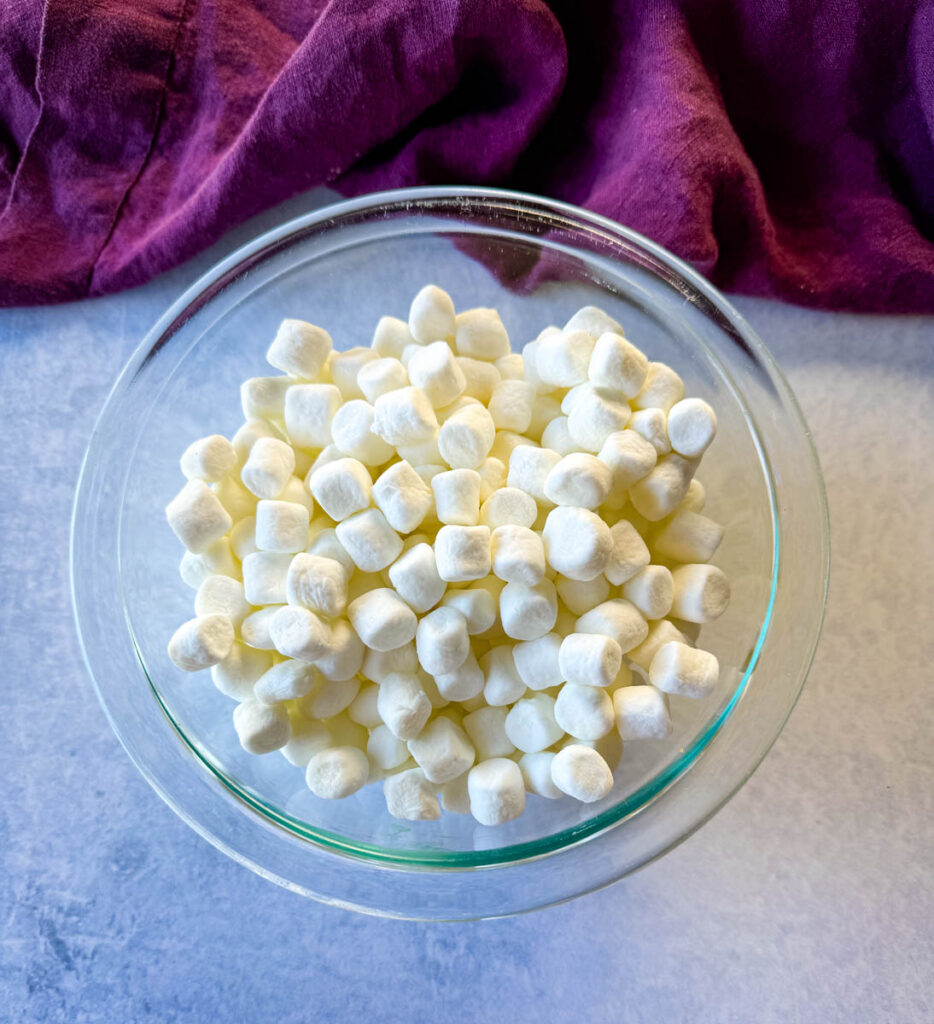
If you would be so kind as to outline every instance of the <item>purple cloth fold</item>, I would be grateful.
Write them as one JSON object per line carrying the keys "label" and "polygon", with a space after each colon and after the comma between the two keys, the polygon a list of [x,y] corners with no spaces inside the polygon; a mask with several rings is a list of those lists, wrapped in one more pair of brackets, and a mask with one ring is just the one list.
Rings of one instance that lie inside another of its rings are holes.
{"label": "purple cloth fold", "polygon": [[328,183],[347,193],[422,183],[489,184],[527,189],[581,204],[643,232],[688,260],[721,287],[818,306],[883,311],[934,311],[934,0],[814,0],[806,4],[765,0],[387,0],[23,0],[0,7],[0,304],[62,301],[135,285],[195,254],[240,220],[312,186]]}

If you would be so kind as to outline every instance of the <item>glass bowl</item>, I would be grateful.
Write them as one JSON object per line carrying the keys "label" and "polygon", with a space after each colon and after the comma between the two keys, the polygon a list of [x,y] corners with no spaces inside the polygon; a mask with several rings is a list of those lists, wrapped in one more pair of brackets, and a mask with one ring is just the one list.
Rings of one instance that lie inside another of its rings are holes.
{"label": "glass bowl", "polygon": [[[698,828],[748,778],[777,736],[800,691],[818,640],[827,586],[828,526],[820,471],[801,412],[765,346],[722,295],[686,265],[641,236],[594,214],[535,196],[493,190],[438,188],[388,192],[340,203],[274,228],[217,265],[181,297],[146,337],[117,381],[93,433],[76,496],[72,541],[72,593],[83,650],[101,702],[120,741],[154,788],[193,828],[231,856],[279,884],[324,901],[372,913],[422,919],[459,919],[501,916],[549,905],[607,885],[662,854]],[[727,528],[716,561],[733,581],[732,606],[701,635],[723,666],[716,693],[702,701],[671,699],[674,732],[668,740],[627,744],[611,795],[592,805],[530,797],[523,817],[494,829],[446,812],[438,822],[408,823],[388,816],[378,783],[343,801],[319,801],[304,785],[303,773],[276,752],[259,758],[242,751],[231,724],[232,703],[214,688],[207,672],[188,677],[169,662],[165,644],[177,625],[191,616],[193,594],[179,578],[180,546],[164,520],[164,507],[181,485],[178,456],[193,439],[213,432],[231,434],[240,423],[239,383],[266,372],[264,353],[280,319],[290,315],[325,325],[339,347],[367,344],[381,314],[406,315],[411,296],[429,280],[450,291],[458,307],[497,306],[516,348],[587,303],[603,306],[650,357],[668,362],[718,411],[719,433],[698,474],[708,490],[707,512]]]}

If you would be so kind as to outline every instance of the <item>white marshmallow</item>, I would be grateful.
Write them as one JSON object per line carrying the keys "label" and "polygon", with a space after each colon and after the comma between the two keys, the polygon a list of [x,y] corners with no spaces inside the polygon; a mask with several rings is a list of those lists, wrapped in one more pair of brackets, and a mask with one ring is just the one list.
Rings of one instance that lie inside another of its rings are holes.
{"label": "white marshmallow", "polygon": [[180,668],[186,671],[196,671],[216,665],[227,657],[234,642],[234,629],[229,618],[221,614],[210,614],[197,617],[186,622],[175,631],[168,644],[168,654],[172,661]]}
{"label": "white marshmallow", "polygon": [[499,459],[490,457],[483,461],[477,471],[480,477],[480,501],[485,501],[499,490],[505,488],[507,475],[506,465]]}
{"label": "white marshmallow", "polygon": [[357,380],[359,373],[363,367],[376,360],[379,356],[369,348],[362,346],[357,346],[341,352],[334,352],[329,361],[328,367],[334,384],[339,390],[344,402],[360,399],[364,397]]}
{"label": "white marshmallow", "polygon": [[440,787],[440,800],[443,810],[450,813],[463,814],[470,814],[470,808],[468,786],[468,775],[466,773]]}
{"label": "white marshmallow", "polygon": [[685,391],[683,380],[671,367],[659,362],[650,362],[648,365],[646,379],[639,393],[633,400],[633,407],[637,409],[660,408],[666,413],[684,397]]}
{"label": "white marshmallow", "polygon": [[491,572],[490,531],[487,526],[467,526],[445,525],[437,533],[434,546],[438,572],[442,579],[451,582],[462,582],[481,579]]}
{"label": "white marshmallow", "polygon": [[418,620],[412,611],[392,589],[380,588],[361,595],[348,605],[348,615],[355,630],[365,645],[378,651],[389,651],[408,643],[414,639]]}
{"label": "white marshmallow", "polygon": [[352,702],[348,710],[348,714],[351,720],[371,730],[375,729],[382,724],[377,705],[379,688],[376,683],[362,687]]}
{"label": "white marshmallow", "polygon": [[495,387],[502,378],[498,369],[492,363],[464,356],[458,356],[456,360],[464,375],[465,381],[464,395],[475,398],[482,403],[488,403]]}
{"label": "white marshmallow", "polygon": [[566,636],[562,642],[559,654],[559,667],[564,678],[570,683],[586,686],[607,687],[613,683],[622,666],[622,651],[620,645],[613,637],[599,634],[577,632]]}
{"label": "white marshmallow", "polygon": [[604,572],[607,580],[614,585],[624,584],[647,566],[650,561],[650,552],[643,539],[631,522],[622,518],[610,528],[612,547]]}
{"label": "white marshmallow", "polygon": [[557,616],[557,595],[554,586],[549,579],[544,579],[532,586],[511,582],[506,585],[500,595],[500,617],[504,632],[511,638],[524,641],[535,640],[549,632],[554,628]]}
{"label": "white marshmallow", "polygon": [[530,528],[514,525],[502,525],[493,530],[491,536],[491,548],[492,570],[497,577],[508,583],[516,583],[534,586],[543,579],[545,571],[545,554],[541,537]]}
{"label": "white marshmallow", "polygon": [[552,780],[560,791],[584,803],[591,803],[601,800],[609,794],[613,785],[612,773],[606,761],[596,750],[579,743],[575,743],[565,747],[556,754],[551,766]]}
{"label": "white marshmallow", "polygon": [[431,481],[435,505],[435,513],[439,521],[446,524],[467,526],[476,525],[479,519],[479,504],[480,478],[478,473],[472,469],[458,468],[435,475]]}
{"label": "white marshmallow", "polygon": [[339,746],[319,751],[309,760],[306,771],[306,783],[315,796],[324,799],[342,799],[356,792],[366,784],[369,773],[369,764],[363,751],[351,746]]}
{"label": "white marshmallow", "polygon": [[651,443],[658,456],[668,454],[671,450],[667,432],[667,416],[664,410],[656,408],[634,411],[629,424],[629,428]]}
{"label": "white marshmallow", "polygon": [[269,633],[276,649],[285,656],[312,663],[327,652],[329,640],[329,628],[317,615],[306,608],[297,606],[287,606],[278,610],[269,625]]}
{"label": "white marshmallow", "polygon": [[343,566],[333,559],[303,552],[295,555],[290,562],[286,574],[285,596],[289,604],[304,606],[317,613],[330,617],[342,615],[347,603],[347,578]]}
{"label": "white marshmallow", "polygon": [[662,619],[671,611],[673,597],[673,585],[672,574],[667,568],[657,565],[648,565],[624,583],[622,589],[622,596],[631,602],[648,619]]}
{"label": "white marshmallow", "polygon": [[483,693],[484,700],[491,707],[503,707],[513,703],[522,696],[526,688],[517,671],[510,646],[505,644],[492,648],[478,660],[485,677]]}
{"label": "white marshmallow", "polygon": [[645,382],[648,370],[648,360],[644,354],[619,334],[614,332],[600,334],[592,352],[588,370],[589,379],[595,385],[620,393],[627,399],[632,399],[639,393]]}
{"label": "white marshmallow", "polygon": [[558,685],[565,680],[559,664],[559,652],[561,645],[561,637],[554,633],[548,633],[536,639],[515,644],[512,651],[516,672],[526,686],[533,690],[542,690]]}
{"label": "white marshmallow", "polygon": [[310,664],[302,661],[287,659],[272,666],[258,679],[254,687],[254,698],[266,704],[275,704],[304,697],[311,689],[316,679],[315,670]]}
{"label": "white marshmallow", "polygon": [[442,606],[454,608],[462,614],[466,620],[468,633],[472,635],[480,634],[492,627],[496,620],[498,612],[497,599],[487,590],[477,587],[457,590],[449,590],[442,598]]}
{"label": "white marshmallow", "polygon": [[388,727],[380,723],[370,729],[367,744],[367,756],[371,763],[383,771],[392,771],[405,763],[409,758],[409,752],[406,742],[395,736]]}
{"label": "white marshmallow", "polygon": [[515,750],[505,731],[505,723],[508,712],[507,707],[483,706],[464,716],[463,725],[475,749],[478,760],[484,760],[492,757],[507,756]]}
{"label": "white marshmallow", "polygon": [[343,401],[340,390],[332,384],[310,384],[292,386],[285,397],[284,418],[286,429],[293,444],[303,448],[316,449],[324,448],[332,442],[331,423]]}
{"label": "white marshmallow", "polygon": [[346,402],[336,413],[331,424],[333,443],[341,452],[369,466],[379,466],[388,461],[395,453],[393,448],[378,436],[371,429],[375,419],[374,407],[362,399],[354,399]]}
{"label": "white marshmallow", "polygon": [[259,437],[268,437],[285,440],[283,433],[274,425],[263,419],[249,419],[240,426],[233,436],[232,444],[240,462],[244,462],[252,446]]}
{"label": "white marshmallow", "polygon": [[438,431],[437,442],[439,452],[444,461],[453,468],[477,469],[489,455],[495,439],[495,426],[488,410],[479,404],[470,404],[463,407],[446,419]]}
{"label": "white marshmallow", "polygon": [[673,512],[685,496],[696,466],[697,465],[673,453],[662,457],[652,471],[644,478],[633,486],[630,491],[630,499],[637,512],[651,522],[658,521]]}
{"label": "white marshmallow", "polygon": [[186,449],[179,462],[183,473],[188,479],[196,479],[215,483],[234,470],[238,463],[237,454],[232,444],[225,437],[216,434],[195,441]]}
{"label": "white marshmallow", "polygon": [[580,309],[569,319],[564,328],[565,331],[584,330],[591,334],[595,339],[608,332],[622,336],[624,332],[622,326],[599,307],[591,306],[585,306]]}
{"label": "white marshmallow", "polygon": [[294,766],[305,768],[313,756],[320,751],[334,746],[334,740],[328,727],[323,723],[310,720],[299,714],[290,714],[291,730],[289,740],[280,750],[285,759]]}
{"label": "white marshmallow", "polygon": [[424,616],[418,624],[416,634],[416,647],[419,663],[424,670],[431,675],[441,675],[455,671],[466,659],[470,649],[470,642],[465,618],[455,609],[442,606]]}
{"label": "white marshmallow", "polygon": [[533,404],[536,392],[534,386],[522,380],[514,379],[506,379],[497,384],[489,401],[489,412],[497,429],[510,430],[521,434],[526,432],[531,424]]}
{"label": "white marshmallow", "polygon": [[281,323],[266,356],[267,362],[272,366],[294,377],[310,380],[315,379],[325,364],[332,349],[332,339],[327,331],[310,323],[295,319],[284,319]]}
{"label": "white marshmallow", "polygon": [[609,595],[610,588],[606,578],[601,575],[589,581],[577,581],[559,575],[554,582],[560,599],[570,613],[575,616],[579,616],[605,601]]}
{"label": "white marshmallow", "polygon": [[549,512],[542,535],[547,559],[550,565],[559,573],[571,579],[586,581],[593,579],[602,573],[607,563],[612,547],[610,529],[600,517],[590,510],[567,506],[561,506]]}
{"label": "white marshmallow", "polygon": [[406,368],[398,358],[380,358],[366,364],[360,369],[358,376],[358,385],[368,403],[374,403],[379,396],[388,392],[408,386],[409,378]]}
{"label": "white marshmallow", "polygon": [[[532,405],[532,414],[530,423],[525,433],[528,437],[538,440],[542,438],[545,430],[556,418],[562,418],[559,401],[548,395],[536,395]],[[550,447],[543,442],[544,447]]]}
{"label": "white marshmallow", "polygon": [[509,458],[507,483],[510,488],[516,488],[532,496],[536,501],[550,505],[550,501],[545,493],[545,482],[549,474],[562,458],[558,453],[545,448],[539,448],[528,445],[521,445],[514,448]]}
{"label": "white marshmallow", "polygon": [[230,474],[211,486],[212,490],[235,523],[240,519],[254,514],[257,501],[257,497],[244,487],[238,478]]}
{"label": "white marshmallow", "polygon": [[355,566],[350,556],[339,541],[335,530],[331,528],[326,528],[317,532],[311,539],[306,551],[307,553],[331,559],[341,565],[348,579],[355,571]]}
{"label": "white marshmallow", "polygon": [[399,359],[405,347],[414,342],[406,322],[391,316],[383,316],[377,323],[371,345],[372,350],[382,357],[389,357]]}
{"label": "white marshmallow", "polygon": [[295,464],[294,452],[288,443],[272,438],[259,438],[253,445],[241,470],[241,479],[246,488],[258,498],[273,499],[280,495],[292,477]]}
{"label": "white marshmallow", "polygon": [[378,683],[391,674],[414,675],[418,667],[417,657],[414,642],[410,641],[385,652],[367,648],[361,673],[366,677]]}
{"label": "white marshmallow", "polygon": [[702,563],[710,560],[718,548],[724,533],[723,528],[713,520],[693,511],[679,511],[654,534],[653,541],[653,549],[657,555],[679,562]]}
{"label": "white marshmallow", "polygon": [[561,687],[554,705],[554,716],[560,730],[579,740],[597,740],[604,736],[613,728],[615,720],[612,700],[604,690],[598,687],[567,682]]}
{"label": "white marshmallow", "polygon": [[678,507],[677,512],[691,512],[700,513],[704,509],[706,501],[706,492],[704,487],[699,480],[693,478],[684,499]]}
{"label": "white marshmallow", "polygon": [[475,765],[468,774],[468,790],[471,814],[481,825],[494,826],[519,818],[525,808],[525,786],[519,766],[509,758],[492,758]]}
{"label": "white marshmallow", "polygon": [[594,633],[612,637],[619,645],[624,655],[644,641],[648,634],[648,624],[639,611],[629,602],[623,599],[612,599],[593,608],[577,620],[576,629],[577,633]]}
{"label": "white marshmallow", "polygon": [[512,454],[515,449],[522,446],[536,448],[535,443],[528,438],[510,431],[503,430],[496,433],[493,445],[490,450],[490,457],[498,458],[508,466]]}
{"label": "white marshmallow", "polygon": [[717,425],[716,415],[708,403],[698,398],[690,398],[676,402],[668,412],[667,426],[669,440],[674,451],[687,458],[698,458],[706,451],[716,435]]}
{"label": "white marshmallow", "polygon": [[[300,456],[306,454],[298,450],[296,454],[296,475],[290,478],[277,500],[291,502],[302,505],[309,511],[309,516],[313,515],[315,508],[314,500],[298,473],[299,467],[298,460]],[[251,513],[255,514],[255,506]]]}
{"label": "white marshmallow", "polygon": [[685,635],[672,623],[668,620],[663,619],[652,622],[645,639],[638,645],[627,653],[628,660],[648,673],[652,661],[658,650],[665,644],[671,642],[687,643]]}
{"label": "white marshmallow", "polygon": [[370,573],[377,572],[387,567],[400,555],[403,545],[401,537],[391,528],[382,512],[372,508],[358,513],[339,523],[335,528],[338,539],[353,560],[358,569]]}
{"label": "white marshmallow", "polygon": [[440,695],[445,699],[451,701],[466,701],[478,696],[483,690],[485,683],[485,678],[473,652],[469,651],[463,663],[451,672],[435,675],[434,680]]}
{"label": "white marshmallow", "polygon": [[649,671],[649,678],[652,685],[663,692],[694,698],[705,697],[715,688],[719,677],[719,661],[712,653],[677,642],[670,642],[661,646],[653,658]]}
{"label": "white marshmallow", "polygon": [[582,390],[581,394],[568,413],[568,430],[571,437],[582,448],[591,453],[599,452],[609,436],[624,429],[630,421],[631,411],[627,404],[614,398],[613,393],[588,384]]}
{"label": "white marshmallow", "polygon": [[509,338],[496,309],[476,308],[464,311],[456,317],[455,347],[459,355],[482,360],[494,361],[508,354],[510,350]]}
{"label": "white marshmallow", "polygon": [[255,700],[250,700],[239,704],[233,713],[233,723],[242,747],[251,754],[265,754],[284,747],[290,738],[290,723],[288,713],[283,705],[267,705]]}
{"label": "white marshmallow", "polygon": [[539,394],[550,392],[553,386],[542,381],[538,374],[536,363],[540,338],[560,333],[559,328],[551,326],[547,328],[534,340],[523,347],[522,352],[524,367],[523,379],[533,385]]}
{"label": "white marshmallow", "polygon": [[246,419],[267,419],[282,420],[284,402],[292,381],[288,376],[254,377],[243,382],[240,389],[242,410]]}
{"label": "white marshmallow", "polygon": [[617,495],[629,490],[634,484],[645,477],[656,466],[658,455],[654,446],[639,433],[631,428],[609,434],[600,449],[598,457],[607,467],[611,475],[611,488],[613,493]]}
{"label": "white marshmallow", "polygon": [[508,525],[531,528],[537,518],[538,512],[534,497],[516,487],[509,486],[497,490],[484,501],[480,509],[480,521],[492,530]]}
{"label": "white marshmallow", "polygon": [[286,605],[272,605],[260,608],[246,617],[241,624],[240,632],[243,642],[254,648],[266,651],[275,650],[275,646],[271,638],[269,631],[272,620],[277,612]]}
{"label": "white marshmallow", "polygon": [[246,556],[242,562],[244,594],[249,604],[256,606],[285,603],[287,599],[287,591],[286,582],[292,555],[287,553],[257,551]]}
{"label": "white marshmallow", "polygon": [[434,788],[419,767],[389,776],[384,783],[384,795],[389,813],[398,819],[415,821],[422,820],[437,820],[441,815],[441,809]]}
{"label": "white marshmallow", "polygon": [[337,521],[342,521],[369,506],[372,489],[372,480],[366,466],[355,458],[339,458],[311,471],[308,482],[312,495],[327,515]]}
{"label": "white marshmallow", "polygon": [[228,618],[235,629],[239,628],[242,621],[252,610],[250,605],[245,598],[243,584],[239,581],[223,575],[211,575],[204,580],[199,587],[195,597],[194,608],[197,617],[219,614]]}
{"label": "white marshmallow", "polygon": [[455,313],[453,301],[448,293],[435,285],[426,285],[417,293],[410,306],[408,321],[408,329],[415,341],[423,345],[437,340],[452,338],[455,333]]}
{"label": "white marshmallow", "polygon": [[166,518],[170,527],[188,551],[197,554],[204,552],[230,529],[233,523],[231,517],[212,490],[201,480],[192,479],[187,483],[166,508]]}
{"label": "white marshmallow", "polygon": [[551,775],[551,767],[556,753],[548,751],[543,751],[524,755],[518,762],[526,789],[530,793],[549,799],[559,799],[563,794],[554,784]]}
{"label": "white marshmallow", "polygon": [[542,751],[559,740],[564,731],[555,718],[555,700],[544,694],[537,694],[531,697],[518,700],[508,712],[505,723],[506,734],[516,748],[526,753]]}
{"label": "white marshmallow", "polygon": [[310,691],[301,702],[301,711],[308,718],[324,720],[330,719],[346,710],[350,706],[360,689],[360,681],[355,678],[347,678],[339,680],[325,679],[318,677]]}
{"label": "white marshmallow", "polygon": [[298,503],[277,500],[263,499],[258,502],[256,510],[254,539],[258,550],[285,553],[295,553],[303,550],[308,540],[310,518],[308,508]]}
{"label": "white marshmallow", "polygon": [[217,689],[228,697],[238,701],[243,701],[253,698],[254,683],[272,666],[272,657],[269,652],[256,650],[238,642],[234,642],[225,658],[211,667],[211,677]]}
{"label": "white marshmallow", "polygon": [[466,379],[463,371],[456,361],[450,346],[444,341],[434,341],[418,349],[408,361],[407,370],[411,383],[424,392],[435,409],[439,409],[453,402],[463,394],[466,386]]}
{"label": "white marshmallow", "polygon": [[421,614],[434,607],[444,595],[447,584],[439,577],[433,548],[429,544],[421,542],[406,550],[395,563],[388,568],[388,576],[393,586],[406,603],[416,612]]}
{"label": "white marshmallow", "polygon": [[611,473],[607,466],[595,456],[585,453],[571,453],[563,457],[550,472],[545,480],[544,491],[546,497],[557,505],[574,506],[592,510],[597,508],[604,503],[610,493]]}
{"label": "white marshmallow", "polygon": [[524,380],[524,361],[521,353],[515,352],[509,352],[496,360],[495,365],[503,380]]}
{"label": "white marshmallow", "polygon": [[438,421],[428,397],[419,388],[405,387],[380,395],[374,403],[374,418],[373,431],[386,442],[395,447],[418,444],[432,439],[438,431]]}
{"label": "white marshmallow", "polygon": [[705,564],[688,564],[677,567],[672,573],[673,587],[673,602],[670,610],[674,617],[696,623],[704,623],[714,621],[726,610],[730,597],[730,586],[728,578],[718,567]]}
{"label": "white marshmallow", "polygon": [[535,373],[542,381],[555,387],[567,388],[587,381],[589,363],[595,343],[594,338],[584,330],[569,330],[538,337],[534,360]]}
{"label": "white marshmallow", "polygon": [[636,685],[622,687],[613,693],[613,702],[617,728],[623,741],[643,739],[662,739],[671,734],[671,720],[664,694],[653,686]]}
{"label": "white marshmallow", "polygon": [[463,729],[445,717],[439,717],[424,727],[418,736],[408,741],[408,750],[429,781],[435,784],[441,784],[451,781],[465,773],[475,761],[475,751]]}
{"label": "white marshmallow", "polygon": [[326,679],[334,681],[342,681],[350,679],[361,669],[365,652],[363,644],[348,622],[338,618],[330,623],[329,641],[325,653],[318,657],[315,664],[322,676]]}
{"label": "white marshmallow", "polygon": [[385,724],[395,736],[403,740],[413,739],[419,734],[429,719],[432,709],[430,701],[415,675],[390,674],[381,682],[378,698],[378,708],[380,716]]}
{"label": "white marshmallow", "polygon": [[561,412],[565,415],[569,415],[577,400],[586,395],[593,395],[594,389],[593,385],[587,382],[576,385],[568,390],[561,400],[560,404]]}
{"label": "white marshmallow", "polygon": [[433,502],[432,491],[406,460],[392,465],[382,473],[373,486],[372,495],[374,501],[392,528],[402,533],[408,533],[417,528],[431,509]]}

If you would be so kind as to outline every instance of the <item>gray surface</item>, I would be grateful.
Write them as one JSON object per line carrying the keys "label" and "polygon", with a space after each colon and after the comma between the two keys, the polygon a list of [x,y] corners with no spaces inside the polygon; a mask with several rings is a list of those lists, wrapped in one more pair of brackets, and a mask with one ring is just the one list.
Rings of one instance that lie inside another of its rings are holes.
{"label": "gray surface", "polygon": [[68,525],[74,485],[93,422],[114,377],[149,325],[185,285],[231,245],[303,206],[298,201],[245,227],[211,253],[133,293],[54,309],[0,311],[0,598],[0,654],[5,671],[0,694],[0,929],[0,1020],[53,1022],[428,1021],[918,1022],[934,1020],[934,730],[932,726],[934,461],[930,450],[934,403],[934,318],[874,318],[811,313],[772,303],[738,300],[787,373],[814,431],[830,494],[834,562],[827,625],[811,678],[785,731],[755,777],[713,821],[665,859],[607,891],[525,918],[466,925],[431,925],[375,920],[318,905],[266,883],[213,849],[173,815],[138,775],[107,726],[86,677],[71,619],[67,578]]}

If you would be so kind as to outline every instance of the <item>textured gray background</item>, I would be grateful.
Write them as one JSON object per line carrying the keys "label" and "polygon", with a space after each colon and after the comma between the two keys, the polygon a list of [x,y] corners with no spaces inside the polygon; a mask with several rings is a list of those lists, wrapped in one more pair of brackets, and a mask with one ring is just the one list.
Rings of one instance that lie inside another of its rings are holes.
{"label": "textured gray background", "polygon": [[101,1022],[377,1021],[812,1022],[929,1022],[934,1019],[934,650],[932,574],[934,559],[934,318],[889,318],[820,314],[748,299],[737,303],[776,355],[802,402],[822,459],[830,499],[834,562],[826,631],[805,692],[779,741],[753,779],[709,825],[662,861],[604,892],[524,918],[466,925],[437,925],[382,921],[324,907],[275,887],[223,857],[174,816],[137,773],[111,733],[87,680],[71,619],[67,579],[68,526],[74,485],[92,425],[114,376],[154,319],[192,279],[237,242],[308,205],[307,198],[253,221],[202,258],[132,293],[53,309],[0,311],[0,780],[0,1021]]}

